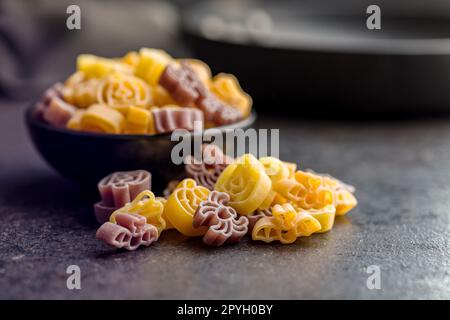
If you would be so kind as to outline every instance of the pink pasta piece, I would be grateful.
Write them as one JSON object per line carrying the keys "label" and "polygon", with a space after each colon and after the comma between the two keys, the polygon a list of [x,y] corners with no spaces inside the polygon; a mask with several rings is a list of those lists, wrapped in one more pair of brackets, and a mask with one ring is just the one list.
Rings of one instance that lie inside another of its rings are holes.
{"label": "pink pasta piece", "polygon": [[146,218],[143,216],[136,214],[131,213],[129,214],[116,214],[115,219],[117,224],[122,226],[129,230],[133,236],[135,236],[139,235],[142,229],[146,224]]}
{"label": "pink pasta piece", "polygon": [[242,118],[242,115],[240,110],[227,104],[216,97],[213,93],[210,93],[197,101],[196,106],[204,112],[206,122],[211,122],[217,125],[224,125],[236,122]]}
{"label": "pink pasta piece", "polygon": [[118,208],[122,207],[127,203],[134,199],[140,192],[151,189],[151,173],[145,170],[137,170],[133,171],[115,172],[103,178],[98,184],[98,187],[102,200],[103,205],[106,206]]}
{"label": "pink pasta piece", "polygon": [[194,122],[197,121],[203,123],[203,114],[200,110],[192,108],[183,108],[172,106],[168,106],[160,108],[156,108],[152,110],[154,122],[155,129],[157,133],[168,133],[173,131],[176,129],[184,129],[190,131],[194,130]]}
{"label": "pink pasta piece", "polygon": [[205,121],[213,123],[217,125],[226,125],[240,120],[243,116],[241,112],[238,108],[229,105],[221,100],[206,88],[197,74],[186,62],[183,62],[180,67],[169,65],[160,77],[159,84],[166,89],[172,98],[181,105],[188,106],[193,105],[203,111]]}
{"label": "pink pasta piece", "polygon": [[40,100],[36,105],[36,111],[38,116],[42,117],[46,108],[49,106],[51,100],[56,97],[58,98],[62,98],[62,94],[63,84],[58,82],[59,83],[56,83],[45,91]]}
{"label": "pink pasta piece", "polygon": [[205,95],[207,91],[200,79],[192,68],[190,68],[185,62],[179,67],[172,65],[167,66],[160,78],[159,83],[162,87],[166,89],[174,101],[181,105],[187,105],[195,103],[199,98]]}
{"label": "pink pasta piece", "polygon": [[96,237],[107,244],[113,246],[117,248],[121,248],[126,247],[130,243],[132,236],[130,231],[123,227],[119,225],[110,222],[106,222],[97,230]]}
{"label": "pink pasta piece", "polygon": [[50,101],[48,107],[44,108],[42,116],[46,121],[54,126],[59,127],[65,127],[70,118],[73,116],[76,110],[76,107],[63,101],[62,99],[57,97],[53,97]]}
{"label": "pink pasta piece", "polygon": [[197,161],[196,162],[194,156],[187,156],[185,160],[185,169],[188,177],[192,178],[199,184],[213,191],[216,182],[218,178],[223,171],[233,160],[233,159],[224,154],[220,148],[212,144],[204,144],[202,147],[202,159]]}
{"label": "pink pasta piece", "polygon": [[44,103],[48,104],[51,100],[51,99],[56,97],[61,98],[62,98],[62,90],[64,86],[62,83],[58,82],[56,83],[45,91],[42,98]]}
{"label": "pink pasta piece", "polygon": [[146,223],[146,218],[137,214],[120,213],[116,215],[116,223],[106,222],[97,230],[96,237],[107,244],[117,248],[123,248],[130,251],[137,249],[140,246],[148,246],[158,239],[159,235],[156,227],[150,224]]}
{"label": "pink pasta piece", "polygon": [[229,194],[222,192],[212,191],[209,195],[207,200],[201,202],[194,215],[193,224],[194,228],[198,228],[204,226],[209,227],[203,238],[203,242],[208,245],[215,246],[220,246],[226,243],[234,243],[240,241],[243,236],[248,232],[248,219],[244,216],[239,217],[234,209],[226,204],[230,201]]}

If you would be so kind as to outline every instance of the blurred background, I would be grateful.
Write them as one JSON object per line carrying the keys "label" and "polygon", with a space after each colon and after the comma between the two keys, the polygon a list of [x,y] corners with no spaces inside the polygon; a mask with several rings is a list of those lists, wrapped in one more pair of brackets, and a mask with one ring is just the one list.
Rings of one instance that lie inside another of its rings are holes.
{"label": "blurred background", "polygon": [[[80,0],[74,1],[30,0],[0,0],[0,97],[7,99],[33,99],[54,82],[63,80],[75,69],[75,57],[82,52],[112,57],[143,47],[163,48],[176,57],[194,56],[207,62],[214,72],[228,72],[236,75],[244,88],[253,96],[256,110],[261,114],[278,112],[274,105],[283,104],[290,115],[314,115],[351,118],[356,115],[364,117],[406,117],[414,115],[447,114],[450,110],[450,0],[348,0],[258,1],[230,0],[196,1],[177,0],[167,1],[133,0],[125,2],[116,0]],[[377,4],[381,8],[382,30],[368,30],[366,26],[366,8],[371,4]],[[66,29],[66,7],[77,3],[81,9],[81,30]]]}

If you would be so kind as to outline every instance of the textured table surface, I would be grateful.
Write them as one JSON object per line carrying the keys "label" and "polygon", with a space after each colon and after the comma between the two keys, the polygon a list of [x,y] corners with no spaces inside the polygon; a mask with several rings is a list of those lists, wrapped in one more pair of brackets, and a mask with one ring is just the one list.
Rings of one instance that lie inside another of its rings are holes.
{"label": "textured table surface", "polygon": [[[0,298],[201,298],[261,298],[265,299],[342,298],[450,298],[449,254],[450,172],[450,119],[381,123],[340,123],[267,118],[261,117],[259,123],[261,127],[281,129],[281,159],[298,162],[301,167],[335,175],[356,186],[359,206],[346,217],[339,219],[331,232],[300,239],[294,245],[262,244],[244,240],[242,244],[215,249],[205,248],[200,239],[188,239],[173,231],[165,232],[154,246],[134,252],[117,252],[106,247],[95,239],[95,224],[91,210],[91,203],[83,197],[78,186],[57,175],[40,157],[30,143],[22,119],[24,103],[11,103],[3,101],[0,105]],[[81,266],[81,290],[67,290],[66,285],[66,267],[73,264]],[[366,267],[377,264],[381,269],[381,290],[368,290]]]}

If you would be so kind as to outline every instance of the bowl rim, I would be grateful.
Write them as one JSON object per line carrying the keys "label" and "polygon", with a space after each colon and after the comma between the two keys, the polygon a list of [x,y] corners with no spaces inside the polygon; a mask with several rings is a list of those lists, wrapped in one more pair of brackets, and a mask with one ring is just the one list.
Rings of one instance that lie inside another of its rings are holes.
{"label": "bowl rim", "polygon": [[[120,140],[145,138],[150,139],[168,139],[170,140],[172,133],[144,134],[122,134],[100,133],[72,130],[65,128],[61,128],[53,126],[39,119],[36,115],[37,103],[33,102],[25,111],[25,119],[28,126],[38,127],[39,128],[48,131],[57,132],[63,134],[75,136],[80,136],[100,138],[112,138]],[[212,129],[219,129],[222,133],[228,130],[239,129],[251,126],[256,121],[257,115],[253,107],[252,110],[248,117],[240,121],[227,125],[203,129],[202,134],[205,130]],[[195,134],[194,132],[190,131],[191,136]]]}

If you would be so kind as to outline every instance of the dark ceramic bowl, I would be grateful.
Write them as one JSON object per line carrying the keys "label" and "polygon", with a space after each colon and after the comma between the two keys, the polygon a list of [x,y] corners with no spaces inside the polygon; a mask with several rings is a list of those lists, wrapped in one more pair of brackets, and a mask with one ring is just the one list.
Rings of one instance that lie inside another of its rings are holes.
{"label": "dark ceramic bowl", "polygon": [[[34,145],[46,161],[57,171],[64,176],[79,183],[92,187],[103,177],[111,172],[140,169],[145,169],[151,172],[153,189],[159,192],[165,187],[167,182],[180,176],[183,172],[183,166],[173,164],[171,160],[172,147],[179,142],[171,140],[171,134],[140,135],[104,134],[72,131],[67,129],[54,127],[46,123],[37,116],[35,107],[31,106],[26,112],[25,117],[27,126]],[[227,126],[217,127],[224,134],[226,129],[246,129],[252,126],[256,118],[256,113],[254,112],[244,120]]]}

